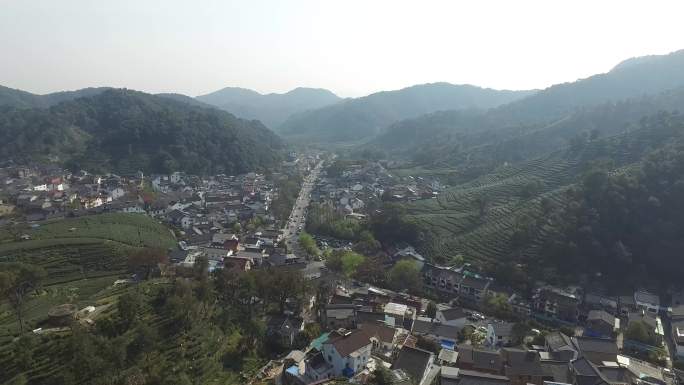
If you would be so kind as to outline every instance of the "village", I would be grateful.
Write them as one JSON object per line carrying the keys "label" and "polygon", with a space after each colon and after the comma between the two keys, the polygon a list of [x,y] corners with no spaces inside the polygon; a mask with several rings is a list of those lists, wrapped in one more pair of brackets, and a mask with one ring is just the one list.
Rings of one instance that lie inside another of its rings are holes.
{"label": "village", "polygon": [[[383,267],[387,269],[401,260],[411,260],[420,270],[423,295],[418,296],[371,285],[328,272],[332,294],[319,307],[318,320],[325,332],[305,349],[291,351],[284,359],[274,361],[262,372],[264,376],[286,384],[319,384],[330,378],[348,378],[351,383],[365,384],[377,368],[387,368],[394,384],[541,384],[548,383],[595,384],[676,384],[682,373],[673,368],[673,362],[684,357],[684,296],[676,292],[667,301],[644,289],[612,296],[575,287],[562,287],[544,283],[537,286],[531,296],[524,296],[471,269],[468,264],[457,266],[440,266],[430,263],[411,245],[399,244],[389,249],[391,262]],[[440,181],[392,176],[380,163],[369,164],[330,171],[335,167],[329,167],[312,192],[312,202],[329,206],[339,215],[348,220],[366,220],[379,200],[396,201],[431,198],[438,195],[443,187]],[[313,232],[320,248],[346,244],[343,240]]]}
{"label": "village", "polygon": [[[0,221],[27,229],[47,220],[115,212],[145,214],[171,227],[177,240],[177,247],[167,251],[170,266],[191,267],[201,259],[207,260],[209,270],[230,269],[237,275],[253,269],[280,269],[300,271],[311,284],[326,288],[326,295],[311,297],[298,315],[288,310],[268,320],[268,335],[291,351],[263,368],[255,380],[271,380],[279,384],[319,384],[341,378],[365,385],[376,370],[387,370],[394,384],[541,385],[548,383],[587,384],[677,384],[679,372],[673,369],[673,361],[684,357],[684,296],[674,296],[670,302],[642,289],[616,297],[585,291],[578,287],[538,286],[530,298],[498,285],[495,280],[470,269],[468,265],[440,266],[429,262],[410,244],[393,245],[390,249],[390,265],[409,260],[420,270],[422,296],[414,295],[350,279],[328,268],[325,262],[307,252],[297,240],[309,226],[312,206],[325,206],[345,221],[365,223],[382,200],[401,201],[432,198],[440,193],[442,186],[438,181],[392,176],[379,162],[335,170],[335,158],[326,160],[319,154],[291,155],[280,173],[201,177],[177,172],[169,175],[94,175],[86,172],[72,173],[52,167],[7,167],[0,170],[1,181]],[[334,235],[311,232],[321,249],[349,250],[352,243]],[[298,341],[308,324],[317,324],[321,334],[303,348]],[[287,181],[298,181],[294,192],[283,187]],[[22,239],[31,239],[29,229],[19,235]]]}

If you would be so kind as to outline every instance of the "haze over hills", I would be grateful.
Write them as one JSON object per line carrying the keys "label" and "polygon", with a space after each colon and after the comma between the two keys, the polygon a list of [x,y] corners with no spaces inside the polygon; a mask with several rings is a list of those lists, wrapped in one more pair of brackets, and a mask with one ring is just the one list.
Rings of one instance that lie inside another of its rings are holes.
{"label": "haze over hills", "polygon": [[269,127],[274,129],[280,125],[291,115],[308,110],[318,108],[335,103],[341,100],[336,94],[324,89],[299,87],[282,94],[273,93],[263,94],[248,89],[235,87],[229,87],[204,95],[197,96],[196,100],[221,108],[242,118],[259,120]]}
{"label": "haze over hills", "polygon": [[[443,111],[397,122],[370,143],[368,147],[381,148],[388,154],[412,157],[420,163],[448,162],[452,164],[469,156],[469,148],[516,138],[520,153],[525,153],[526,143],[539,142],[539,138],[546,137],[538,150],[548,150],[569,144],[568,140],[583,131],[596,130],[600,133],[614,134],[615,124],[586,123],[586,116],[597,118],[605,114],[605,120],[616,119],[622,123],[629,119],[638,119],[637,114],[653,113],[660,107],[668,109],[673,105],[672,98],[678,101],[678,92],[665,92],[684,85],[684,51],[678,51],[671,54],[630,59],[620,64],[609,72],[573,82],[553,86],[527,97],[487,111]],[[519,156],[498,160],[502,162],[520,160]],[[540,152],[529,151],[527,158]],[[427,146],[431,150],[426,153]],[[654,94],[658,96],[645,97]],[[420,160],[415,157],[420,154]]]}
{"label": "haze over hills", "polygon": [[93,96],[110,88],[108,87],[94,87],[71,91],[64,91],[41,95],[30,93],[22,90],[5,87],[0,85],[0,106],[9,106],[19,108],[46,108],[57,104],[61,102],[75,99],[81,97]]}
{"label": "haze over hills", "polygon": [[150,172],[167,172],[181,170],[199,174],[210,173],[231,173],[265,169],[276,165],[283,147],[281,140],[259,122],[240,119],[226,112],[211,108],[202,108],[168,98],[130,90],[108,89],[96,95],[62,103],[47,109],[23,109],[4,107],[0,109],[0,154],[1,158],[27,161],[52,158],[73,168],[110,169],[120,172],[134,172],[139,169]]}
{"label": "haze over hills", "polygon": [[432,83],[409,87],[395,91],[385,91],[354,99],[348,99],[333,105],[293,115],[276,130],[284,136],[305,138],[314,142],[331,142],[356,141],[370,137],[381,132],[389,125],[400,120],[440,110],[461,109],[487,109],[511,102],[534,93],[534,91],[513,91],[485,89],[470,85],[457,85],[446,83]]}
{"label": "haze over hills", "polygon": [[[82,97],[95,96],[113,87],[91,87],[70,91],[62,91],[41,95],[17,89],[6,87],[0,85],[0,106],[7,106],[19,108],[48,108],[62,102],[69,101]],[[213,106],[199,101],[189,96],[177,93],[158,93],[157,96],[165,97],[193,105],[208,108]]]}

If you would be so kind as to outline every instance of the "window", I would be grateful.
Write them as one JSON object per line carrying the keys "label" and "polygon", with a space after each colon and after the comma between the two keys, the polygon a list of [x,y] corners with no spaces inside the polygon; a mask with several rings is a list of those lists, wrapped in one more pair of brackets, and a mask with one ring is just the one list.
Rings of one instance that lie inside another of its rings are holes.
{"label": "window", "polygon": [[332,359],[330,355],[327,356],[329,362],[332,362]]}

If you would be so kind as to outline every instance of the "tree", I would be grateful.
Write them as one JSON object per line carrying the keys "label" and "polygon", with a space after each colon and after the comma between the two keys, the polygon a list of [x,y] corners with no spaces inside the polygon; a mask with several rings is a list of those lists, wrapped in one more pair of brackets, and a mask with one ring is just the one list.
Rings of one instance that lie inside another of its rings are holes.
{"label": "tree", "polygon": [[303,231],[298,238],[300,245],[308,255],[316,256],[320,255],[320,251],[317,246],[315,241],[311,235]]}
{"label": "tree", "polygon": [[489,198],[485,195],[479,195],[475,200],[476,207],[478,208],[479,217],[480,219],[484,218],[485,215],[490,202]]}
{"label": "tree", "polygon": [[648,325],[642,321],[634,321],[629,324],[624,336],[628,339],[650,345],[654,345],[654,338],[650,335]]}
{"label": "tree", "polygon": [[512,317],[512,310],[507,298],[505,295],[500,294],[492,294],[487,296],[484,302],[483,306],[483,310],[488,314],[494,315],[496,318],[511,319]]}
{"label": "tree", "polygon": [[359,241],[355,244],[353,250],[363,255],[372,256],[379,252],[381,248],[380,242],[376,240],[371,232],[365,230],[361,232]]}
{"label": "tree", "polygon": [[304,279],[299,271],[285,271],[278,269],[269,272],[271,279],[270,283],[271,297],[275,299],[281,314],[284,313],[286,303],[289,298],[300,300],[302,297],[306,288]]}
{"label": "tree", "polygon": [[142,306],[142,300],[140,295],[137,291],[133,291],[124,294],[120,296],[117,305],[117,310],[119,318],[125,331],[127,330],[135,321]]}
{"label": "tree", "polygon": [[385,269],[383,265],[383,261],[378,257],[372,257],[370,258],[365,258],[364,262],[358,266],[355,276],[361,281],[371,284],[380,286],[384,286],[386,278],[386,273]]}
{"label": "tree", "polygon": [[158,267],[158,264],[163,264],[168,262],[168,256],[164,250],[155,248],[142,248],[131,253],[128,257],[128,268],[133,272],[142,272],[144,279],[148,279],[150,276],[154,268]]}
{"label": "tree", "polygon": [[344,275],[348,278],[355,276],[358,268],[362,265],[365,260],[365,257],[357,253],[350,251],[345,251],[342,256],[342,270]]}
{"label": "tree", "polygon": [[369,385],[394,385],[394,381],[391,372],[382,365],[377,365],[377,366],[368,382]]}
{"label": "tree", "polygon": [[425,350],[430,351],[437,355],[441,351],[441,347],[437,340],[429,337],[421,336],[417,336],[416,343],[416,347]]}
{"label": "tree", "polygon": [[38,266],[21,263],[7,263],[0,265],[0,291],[2,295],[9,303],[16,315],[20,325],[20,331],[23,335],[24,328],[23,307],[27,297],[37,289],[42,281],[47,275],[44,269]]}
{"label": "tree", "polygon": [[326,259],[326,266],[332,271],[343,274],[346,278],[350,278],[356,276],[358,269],[363,265],[366,258],[359,254],[349,250],[334,250]]}
{"label": "tree", "polygon": [[33,351],[37,344],[36,338],[34,334],[28,333],[19,338],[14,344],[14,349],[13,356],[16,366],[22,370],[29,370],[34,364],[34,355]]}
{"label": "tree", "polygon": [[512,332],[513,344],[517,345],[523,343],[525,338],[530,330],[530,327],[525,323],[518,322],[513,325]]}
{"label": "tree", "polygon": [[319,337],[321,333],[321,329],[319,324],[314,322],[312,323],[307,323],[304,328],[304,334],[305,334],[308,341],[314,340],[314,339]]}
{"label": "tree", "polygon": [[399,261],[389,270],[388,281],[391,287],[396,290],[407,290],[413,293],[420,293],[422,284],[422,278],[417,265],[413,260],[405,259]]}
{"label": "tree", "polygon": [[135,330],[135,336],[131,342],[128,345],[126,349],[127,355],[127,359],[132,362],[136,361],[141,357],[153,351],[156,347],[159,337],[155,329],[146,324],[140,324]]}
{"label": "tree", "polygon": [[437,307],[434,301],[430,301],[427,306],[426,311],[426,315],[433,320],[436,316],[437,311]]}
{"label": "tree", "polygon": [[240,233],[242,229],[242,227],[240,223],[240,222],[235,222],[232,227],[232,229],[233,233],[237,234],[241,234]]}

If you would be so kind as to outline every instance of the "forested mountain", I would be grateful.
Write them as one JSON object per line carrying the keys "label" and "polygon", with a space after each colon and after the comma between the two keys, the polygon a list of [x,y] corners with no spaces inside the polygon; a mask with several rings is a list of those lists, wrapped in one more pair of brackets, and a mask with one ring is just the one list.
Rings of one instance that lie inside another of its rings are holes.
{"label": "forested mountain", "polygon": [[385,150],[382,154],[408,158],[419,164],[428,165],[453,166],[468,174],[485,172],[501,165],[533,158],[571,145],[584,138],[611,135],[634,128],[642,117],[662,111],[684,111],[684,86],[655,95],[645,96],[576,109],[564,117],[546,124],[536,124],[502,127],[485,113],[474,111],[443,111],[394,124],[390,132],[376,139],[371,145]]}
{"label": "forested mountain", "polygon": [[[684,50],[667,55],[650,57],[646,60],[631,59],[618,65],[610,72],[574,82],[554,86],[517,101],[486,111],[443,111],[395,123],[386,132],[373,140],[370,146],[383,149],[388,153],[409,156],[421,163],[450,163],[470,156],[467,149],[485,145],[499,145],[503,142],[514,140],[519,149],[518,154],[527,158],[540,154],[527,148],[528,143],[535,143],[537,150],[548,151],[568,143],[569,139],[586,131],[597,130],[597,134],[614,132],[615,126],[661,109],[669,110],[680,105],[681,91],[665,92],[684,85]],[[520,156],[505,157],[510,153],[496,151],[499,162],[521,160]],[[656,96],[644,95],[664,93]]]}
{"label": "forested mountain", "polygon": [[412,226],[413,241],[425,255],[440,263],[448,263],[452,257],[460,255],[494,275],[499,283],[525,289],[536,279],[559,283],[589,283],[600,277],[601,285],[623,289],[627,286],[645,284],[665,285],[677,283],[682,272],[676,250],[681,246],[684,211],[679,198],[684,180],[684,118],[678,114],[661,112],[626,124],[624,132],[603,138],[583,137],[572,146],[515,164],[502,166],[471,181],[454,185],[435,199],[422,200],[404,205],[403,221]]}
{"label": "forested mountain", "polygon": [[399,228],[410,229],[411,240],[424,254],[438,263],[449,263],[454,256],[461,255],[494,276],[499,283],[525,290],[537,279],[563,284],[600,282],[603,288],[625,289],[630,285],[676,285],[682,272],[676,250],[681,249],[683,208],[678,199],[684,180],[684,117],[678,113],[684,110],[684,50],[668,55],[631,59],[620,64],[608,73],[571,83],[555,86],[515,102],[486,111],[476,110],[442,111],[398,122],[363,148],[378,155],[412,160],[426,177],[433,168],[442,181],[451,186],[438,197],[400,205],[393,218],[402,218]]}
{"label": "forested mountain", "polygon": [[39,95],[16,89],[0,86],[0,106],[9,106],[19,108],[47,108],[61,102],[75,99],[81,97],[94,96],[110,88],[106,87],[86,88],[78,90],[57,92],[43,95]]}
{"label": "forested mountain", "polygon": [[215,106],[202,102],[192,97],[183,94],[175,93],[160,93],[154,95],[158,96],[171,99],[188,104],[195,106],[206,108],[216,108]]}
{"label": "forested mountain", "polygon": [[180,170],[196,173],[236,173],[273,167],[280,158],[281,140],[259,122],[242,120],[226,112],[211,108],[202,108],[167,98],[130,90],[110,89],[93,96],[62,103],[47,109],[22,109],[7,107],[0,108],[0,157],[22,161],[49,158],[62,162],[73,168],[85,168],[91,170],[104,170],[111,169],[121,172],[131,172],[138,169],[154,172],[165,172]]}
{"label": "forested mountain", "polygon": [[261,94],[252,90],[234,87],[228,87],[209,94],[198,96],[197,100],[220,108],[245,119],[258,119],[270,128],[275,129],[285,121],[291,115],[308,110],[318,108],[336,103],[341,99],[330,91],[322,89],[300,87],[283,94],[272,93],[268,94]]}
{"label": "forested mountain", "polygon": [[370,137],[381,132],[388,126],[397,121],[441,110],[464,109],[478,108],[483,109],[499,106],[531,94],[533,91],[503,91],[481,88],[469,85],[455,85],[447,83],[433,83],[414,86],[395,91],[385,91],[354,99],[349,99],[333,105],[295,115],[288,119],[277,131],[282,134],[293,137],[306,137],[308,141],[325,142],[354,141]]}

